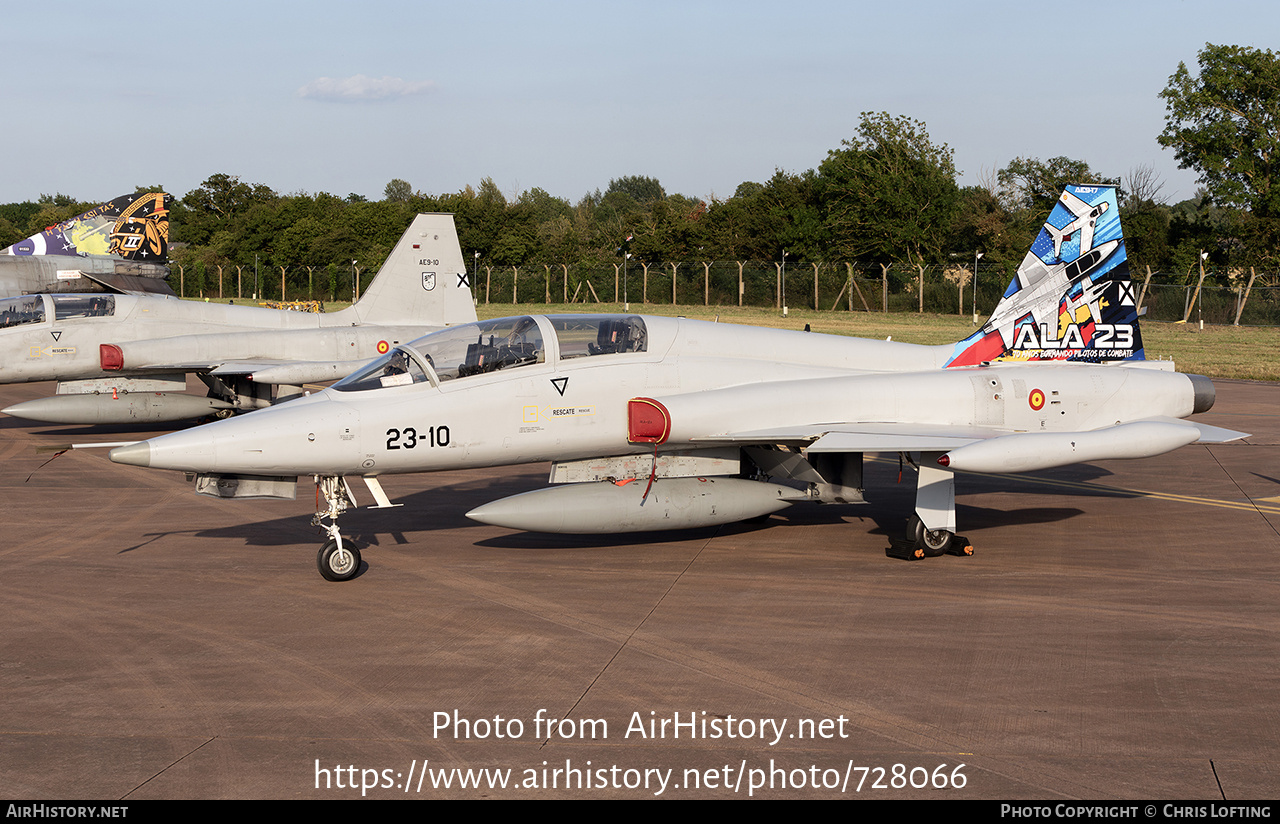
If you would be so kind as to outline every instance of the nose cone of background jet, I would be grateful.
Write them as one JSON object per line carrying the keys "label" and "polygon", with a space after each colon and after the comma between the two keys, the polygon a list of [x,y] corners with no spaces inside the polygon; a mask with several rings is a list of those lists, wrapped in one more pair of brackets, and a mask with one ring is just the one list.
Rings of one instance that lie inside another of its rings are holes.
{"label": "nose cone of background jet", "polygon": [[109,451],[108,456],[113,462],[144,467],[149,467],[151,460],[151,447],[147,440],[115,448]]}

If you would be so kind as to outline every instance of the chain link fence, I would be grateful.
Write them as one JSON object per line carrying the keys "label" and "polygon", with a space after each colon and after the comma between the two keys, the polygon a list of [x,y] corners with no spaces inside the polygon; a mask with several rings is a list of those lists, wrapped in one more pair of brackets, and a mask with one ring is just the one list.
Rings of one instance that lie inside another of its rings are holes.
{"label": "chain link fence", "polygon": [[[479,266],[470,273],[472,291],[479,304],[582,304],[609,303],[806,308],[824,311],[910,312],[969,315],[975,313],[984,318],[994,310],[1013,274],[1003,266],[979,266],[975,296],[972,263],[915,267],[820,262],[720,261],[649,264],[630,262],[626,265],[531,264],[522,266]],[[169,281],[183,297],[256,298],[261,301],[351,300],[366,288],[376,273],[349,266],[334,265],[286,268],[259,266],[256,281],[253,266],[175,266]],[[1186,277],[1154,272],[1141,297],[1147,318],[1158,321],[1200,321],[1216,325],[1280,326],[1280,289],[1277,275],[1259,276],[1252,287],[1243,282],[1235,286],[1176,284],[1159,281]],[[1221,281],[1211,272],[1205,282]],[[1142,277],[1134,281],[1142,289]]]}

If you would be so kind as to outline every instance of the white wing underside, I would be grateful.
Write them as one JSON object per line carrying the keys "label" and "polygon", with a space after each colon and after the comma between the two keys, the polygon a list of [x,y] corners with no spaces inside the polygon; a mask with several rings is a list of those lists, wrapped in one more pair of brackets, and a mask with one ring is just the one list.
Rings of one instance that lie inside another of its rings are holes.
{"label": "white wing underside", "polygon": [[[905,423],[831,423],[757,430],[698,439],[696,443],[739,444],[782,444],[805,447],[810,452],[848,453],[855,452],[946,452],[986,439],[1032,433],[1020,433],[1014,430],[967,426],[924,425]],[[1189,427],[1199,431],[1195,443],[1222,443],[1246,437],[1245,433],[1182,419],[1163,417],[1154,417],[1147,420]]]}

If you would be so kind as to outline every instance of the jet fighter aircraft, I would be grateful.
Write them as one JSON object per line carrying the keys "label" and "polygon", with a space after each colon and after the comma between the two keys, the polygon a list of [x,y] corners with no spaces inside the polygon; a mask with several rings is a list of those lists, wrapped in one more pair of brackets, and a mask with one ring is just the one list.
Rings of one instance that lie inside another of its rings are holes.
{"label": "jet fighter aircraft", "polygon": [[156,192],[120,196],[78,216],[45,229],[0,251],[0,298],[43,292],[103,292],[173,294],[166,282],[170,195]]}
{"label": "jet fighter aircraft", "polygon": [[[403,345],[321,393],[242,417],[115,448],[109,455],[117,463],[191,471],[199,491],[224,497],[292,497],[298,476],[313,475],[326,502],[314,521],[328,536],[316,559],[323,577],[341,581],[357,574],[361,554],[340,532],[336,521],[354,499],[346,477],[362,476],[380,507],[391,505],[377,479],[385,474],[552,461],[551,487],[492,502],[468,513],[475,520],[517,529],[572,533],[614,533],[716,525],[759,517],[801,502],[862,502],[864,453],[902,453],[918,470],[917,498],[907,531],[907,558],[972,551],[955,540],[954,472],[1005,473],[1053,467],[1088,460],[1155,456],[1187,444],[1235,439],[1243,434],[1182,420],[1213,405],[1214,389],[1208,378],[1172,372],[1172,363],[1144,361],[1118,220],[1097,226],[1094,238],[1108,253],[1051,240],[1075,218],[1071,197],[1101,213],[1117,214],[1113,187],[1070,187],[995,312],[1032,332],[1014,334],[1010,345],[990,323],[958,345],[926,346],[635,315],[514,317],[456,326]],[[1083,320],[1065,313],[1082,289],[1097,295],[1098,313]],[[1064,286],[1052,292],[1019,287],[1028,266]],[[1031,326],[1040,318],[1054,318],[1057,335]]]}
{"label": "jet fighter aircraft", "polygon": [[[223,416],[268,406],[274,401],[300,394],[302,384],[340,379],[370,359],[436,329],[477,319],[452,214],[421,214],[414,219],[358,303],[336,313],[321,314],[189,301],[145,295],[63,294],[25,296],[0,301],[0,383],[58,380],[58,394],[7,407],[4,413],[45,422],[93,424],[180,420],[211,414]],[[184,394],[187,373],[196,373],[209,389],[207,397]]]}

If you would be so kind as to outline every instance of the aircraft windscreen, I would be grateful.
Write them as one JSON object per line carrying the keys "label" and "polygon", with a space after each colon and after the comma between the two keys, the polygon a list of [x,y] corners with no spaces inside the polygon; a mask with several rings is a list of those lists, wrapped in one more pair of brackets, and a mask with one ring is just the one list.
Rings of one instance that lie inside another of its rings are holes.
{"label": "aircraft windscreen", "polygon": [[0,328],[8,328],[20,325],[44,322],[45,318],[45,310],[43,297],[39,295],[31,295],[0,300]]}
{"label": "aircraft windscreen", "polygon": [[[434,371],[439,382],[545,362],[545,351],[540,330],[533,318],[525,317],[507,318],[454,326],[425,336],[407,345],[415,351]],[[415,359],[402,346],[332,386],[339,391],[354,391],[420,382],[429,379]]]}
{"label": "aircraft windscreen", "polygon": [[545,362],[545,350],[540,330],[533,318],[525,317],[505,318],[452,327],[423,337],[409,344],[433,367],[440,382],[494,371]]}
{"label": "aircraft windscreen", "polygon": [[578,316],[567,315],[548,317],[556,333],[561,360],[598,355],[643,352],[647,351],[647,330],[643,319],[638,316]]}
{"label": "aircraft windscreen", "polygon": [[95,317],[104,317],[113,315],[115,308],[115,297],[111,295],[99,295],[70,294],[66,295],[53,295],[55,320],[63,320],[72,318]]}
{"label": "aircraft windscreen", "polygon": [[390,386],[406,385],[426,381],[427,376],[422,368],[410,354],[399,347],[333,385],[335,389],[342,391],[359,391]]}

